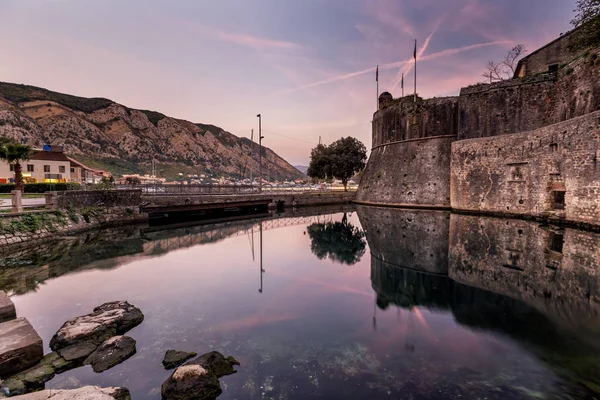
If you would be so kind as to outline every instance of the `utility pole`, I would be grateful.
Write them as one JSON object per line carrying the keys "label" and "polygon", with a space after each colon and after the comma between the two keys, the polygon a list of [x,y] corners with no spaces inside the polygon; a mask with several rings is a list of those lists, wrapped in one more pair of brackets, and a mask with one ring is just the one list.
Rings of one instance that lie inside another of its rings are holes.
{"label": "utility pole", "polygon": [[262,193],[262,140],[264,137],[262,136],[261,119],[261,113],[256,116],[258,117],[259,125],[259,193]]}
{"label": "utility pole", "polygon": [[[253,181],[253,177],[252,168],[250,168],[250,182],[251,190],[252,192]],[[252,152],[253,150],[253,129],[251,129],[251,145],[250,147]]]}

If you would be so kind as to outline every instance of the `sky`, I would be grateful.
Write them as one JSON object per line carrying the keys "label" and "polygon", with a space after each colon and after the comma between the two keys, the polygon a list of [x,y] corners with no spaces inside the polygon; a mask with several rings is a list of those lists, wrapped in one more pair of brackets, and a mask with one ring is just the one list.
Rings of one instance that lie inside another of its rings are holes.
{"label": "sky", "polygon": [[251,129],[258,130],[257,113],[262,114],[263,143],[293,164],[308,165],[311,148],[321,141],[328,144],[344,136],[354,136],[371,148],[371,120],[376,107],[375,67],[379,64],[379,92],[389,91],[396,97],[401,95],[401,75],[405,73],[405,94],[412,93],[414,39],[418,42],[417,93],[425,97],[457,95],[461,87],[483,81],[482,74],[489,59],[501,59],[512,46],[523,42],[531,52],[569,29],[576,0],[46,0],[0,0],[0,81],[28,84],[85,97],[105,97],[132,108],[156,110],[170,116],[219,126],[239,136],[250,136]]}

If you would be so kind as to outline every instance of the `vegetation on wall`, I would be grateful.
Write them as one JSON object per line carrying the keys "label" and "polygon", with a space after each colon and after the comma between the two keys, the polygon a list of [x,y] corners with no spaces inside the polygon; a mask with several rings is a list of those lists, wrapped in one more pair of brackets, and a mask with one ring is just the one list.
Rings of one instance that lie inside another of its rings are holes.
{"label": "vegetation on wall", "polygon": [[33,233],[42,230],[46,230],[52,232],[56,232],[59,226],[66,226],[67,224],[66,214],[60,210],[53,213],[34,213],[22,215],[16,218],[0,218],[0,234],[15,234],[21,232],[25,233],[26,232]]}
{"label": "vegetation on wall", "polygon": [[582,48],[596,46],[600,45],[600,0],[578,0],[576,4],[575,15],[571,23],[574,27],[578,28],[580,27],[583,33],[579,38],[578,36],[577,47]]}

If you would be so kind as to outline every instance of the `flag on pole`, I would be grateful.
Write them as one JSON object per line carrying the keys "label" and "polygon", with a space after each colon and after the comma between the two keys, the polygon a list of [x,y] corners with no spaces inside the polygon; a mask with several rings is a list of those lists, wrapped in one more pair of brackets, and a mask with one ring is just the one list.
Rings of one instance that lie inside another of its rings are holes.
{"label": "flag on pole", "polygon": [[417,40],[415,39],[414,53],[413,56],[416,61],[417,58]]}
{"label": "flag on pole", "polygon": [[376,71],[376,82],[378,82],[378,74],[379,76],[378,70],[378,66],[377,64]]}

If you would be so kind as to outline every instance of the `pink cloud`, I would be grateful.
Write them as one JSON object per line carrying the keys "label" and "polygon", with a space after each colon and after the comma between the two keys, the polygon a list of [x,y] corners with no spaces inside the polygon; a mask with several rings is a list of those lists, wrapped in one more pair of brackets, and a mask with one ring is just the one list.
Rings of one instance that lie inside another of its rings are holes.
{"label": "pink cloud", "polygon": [[[372,67],[357,71],[343,74],[324,79],[302,86],[282,91],[275,94],[276,95],[280,95],[287,94],[327,84],[345,80],[369,73],[375,73],[376,67]],[[423,56],[419,58],[420,61],[424,61],[436,59],[453,55],[463,52],[479,48],[497,45],[510,44],[513,42],[509,41],[494,41],[491,42],[469,45],[456,48],[447,49],[442,51]],[[405,60],[378,65],[380,70],[394,69],[400,67],[404,68],[400,72],[407,71],[404,73],[411,71],[413,67],[413,58],[412,57]],[[418,53],[418,55],[424,51],[425,44]]]}
{"label": "pink cloud", "polygon": [[257,50],[270,49],[281,49],[292,50],[301,48],[302,46],[292,42],[276,40],[258,37],[247,34],[241,34],[228,32],[213,28],[205,27],[201,29],[208,35],[216,39],[239,45],[253,48]]}

